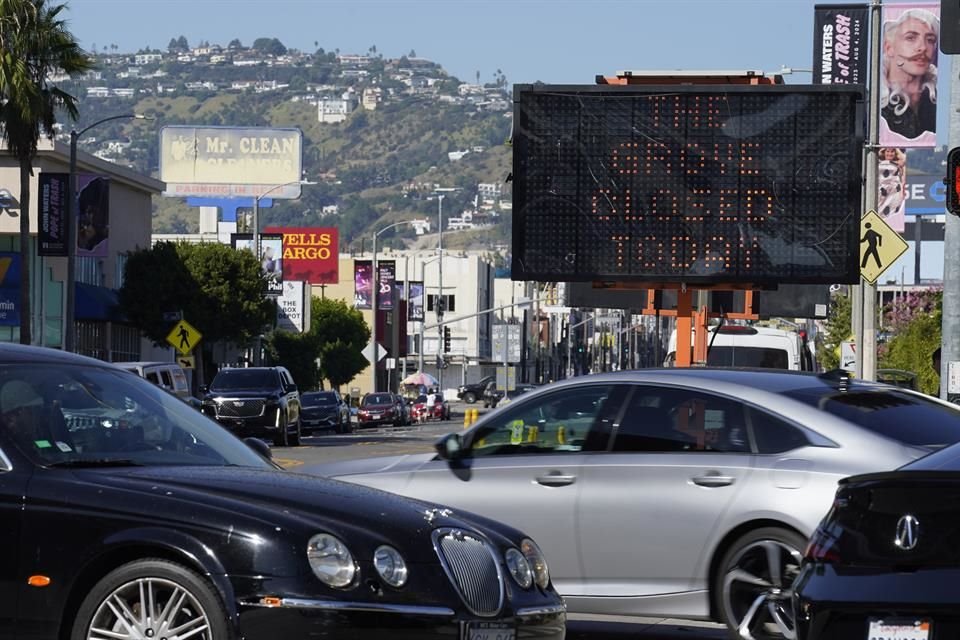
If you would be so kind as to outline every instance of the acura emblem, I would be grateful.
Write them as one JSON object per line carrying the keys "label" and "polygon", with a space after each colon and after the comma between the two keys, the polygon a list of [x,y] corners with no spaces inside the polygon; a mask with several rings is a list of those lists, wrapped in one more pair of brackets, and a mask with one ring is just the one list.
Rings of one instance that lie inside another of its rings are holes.
{"label": "acura emblem", "polygon": [[908,514],[901,517],[897,523],[894,542],[896,546],[904,550],[911,550],[915,548],[919,538],[920,528],[920,524],[917,518],[912,515]]}

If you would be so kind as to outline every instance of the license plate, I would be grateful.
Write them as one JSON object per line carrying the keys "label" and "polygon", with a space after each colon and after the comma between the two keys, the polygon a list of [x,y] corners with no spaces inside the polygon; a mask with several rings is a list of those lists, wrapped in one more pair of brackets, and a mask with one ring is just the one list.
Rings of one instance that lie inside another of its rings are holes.
{"label": "license plate", "polygon": [[378,419],[381,417],[380,414],[370,414],[370,418],[373,419]]}
{"label": "license plate", "polygon": [[930,620],[895,618],[885,619],[877,618],[869,619],[868,640],[929,640],[932,626]]}
{"label": "license plate", "polygon": [[506,623],[478,622],[467,625],[468,633],[467,640],[515,640],[516,636],[516,632],[514,627]]}

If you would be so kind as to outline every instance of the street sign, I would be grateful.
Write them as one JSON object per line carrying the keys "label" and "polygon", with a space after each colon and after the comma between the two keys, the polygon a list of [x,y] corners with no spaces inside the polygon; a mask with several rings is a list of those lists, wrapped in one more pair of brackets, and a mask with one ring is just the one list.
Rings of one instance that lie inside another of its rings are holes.
{"label": "street sign", "polygon": [[[371,342],[362,350],[362,354],[369,362],[373,362],[373,343]],[[377,360],[379,361],[386,357],[387,351],[382,344],[377,343],[379,346],[377,350],[378,357]]]}
{"label": "street sign", "polygon": [[860,258],[861,276],[869,283],[875,283],[881,274],[888,268],[907,250],[908,246],[901,236],[888,225],[875,211],[871,210],[864,215],[861,221],[860,240]]}
{"label": "street sign", "polygon": [[176,322],[182,319],[182,311],[167,311],[162,313],[162,318],[164,322]]}
{"label": "street sign", "polygon": [[195,369],[195,357],[192,355],[182,355],[177,357],[176,361],[184,370],[191,369]]}
{"label": "street sign", "polygon": [[200,342],[202,335],[197,329],[184,320],[180,320],[174,327],[168,335],[166,339],[181,355],[188,355],[196,346]]}

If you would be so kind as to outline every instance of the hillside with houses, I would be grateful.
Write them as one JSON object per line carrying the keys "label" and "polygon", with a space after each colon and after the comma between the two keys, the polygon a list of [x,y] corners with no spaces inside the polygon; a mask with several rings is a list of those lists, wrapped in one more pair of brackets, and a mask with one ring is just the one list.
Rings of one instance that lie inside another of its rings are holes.
{"label": "hillside with houses", "polygon": [[[513,116],[509,84],[500,69],[463,80],[448,74],[439,63],[419,57],[414,50],[399,58],[386,58],[372,46],[365,54],[326,51],[319,46],[311,53],[286,48],[278,38],[260,38],[246,46],[237,39],[225,45],[203,42],[191,46],[183,36],[171,39],[167,49],[123,53],[114,45],[104,45],[95,52],[97,68],[80,79],[54,78],[55,82],[81,100],[77,131],[104,117],[132,113],[147,115],[150,120],[118,120],[94,127],[79,140],[80,149],[155,177],[159,174],[159,131],[167,125],[298,127],[304,135],[303,165],[305,178],[318,184],[304,187],[299,201],[277,201],[261,214],[262,225],[337,226],[345,249],[366,243],[374,229],[410,216],[429,219],[433,233],[441,207],[434,190],[445,189],[442,208],[446,246],[467,248],[492,247],[509,241],[511,152],[508,144]],[[153,230],[157,233],[196,232],[199,214],[181,198],[156,198]],[[393,237],[382,236],[384,244],[409,245],[417,240],[412,231],[398,231]],[[58,134],[68,141],[70,125],[66,123]]]}

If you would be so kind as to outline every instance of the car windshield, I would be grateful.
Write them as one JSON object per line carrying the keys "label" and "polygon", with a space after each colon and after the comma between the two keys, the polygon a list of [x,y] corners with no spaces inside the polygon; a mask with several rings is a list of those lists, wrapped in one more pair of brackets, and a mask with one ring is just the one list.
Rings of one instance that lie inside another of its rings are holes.
{"label": "car windshield", "polygon": [[210,386],[210,391],[250,390],[254,389],[271,388],[277,386],[276,374],[268,369],[225,369],[218,372]]}
{"label": "car windshield", "polygon": [[84,466],[138,465],[143,466],[189,465],[230,465],[269,468],[273,466],[234,436],[177,398],[143,379],[117,369],[58,363],[54,365],[0,365],[0,435],[39,465]]}
{"label": "car windshield", "polygon": [[320,407],[333,406],[337,404],[337,400],[336,395],[332,392],[309,392],[301,395],[301,405],[307,407]]}
{"label": "car windshield", "polygon": [[822,387],[788,391],[784,394],[856,424],[861,427],[909,446],[936,448],[960,442],[960,408],[938,402],[921,394],[897,389],[852,389],[846,392],[834,391],[824,394]]}
{"label": "car windshield", "polygon": [[379,405],[386,405],[393,404],[394,401],[392,396],[388,394],[372,394],[364,397],[363,404],[364,406]]}

